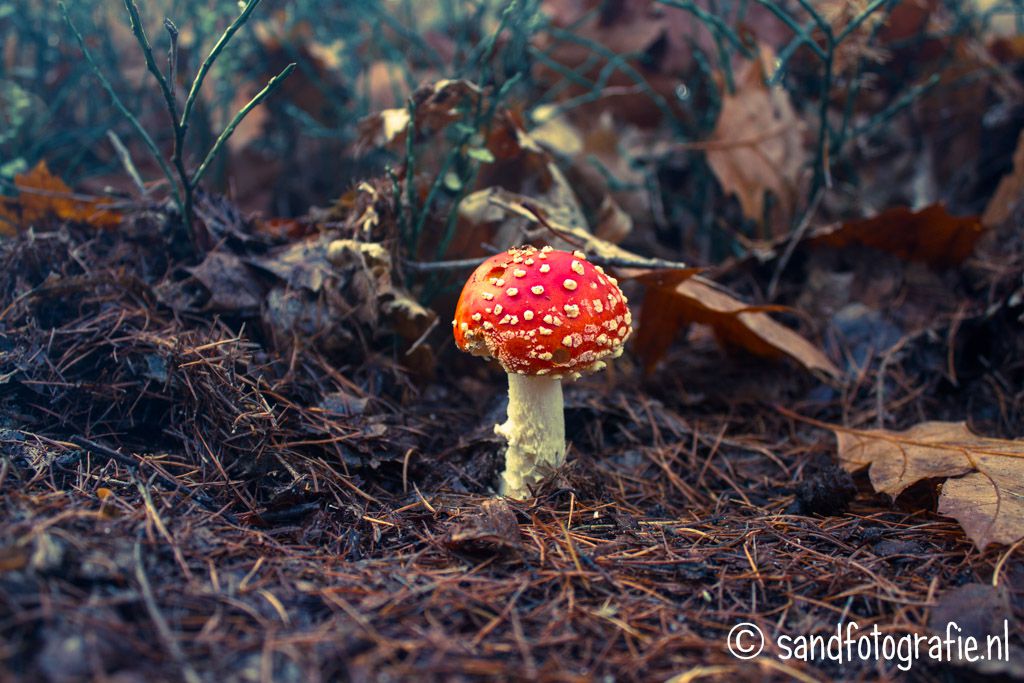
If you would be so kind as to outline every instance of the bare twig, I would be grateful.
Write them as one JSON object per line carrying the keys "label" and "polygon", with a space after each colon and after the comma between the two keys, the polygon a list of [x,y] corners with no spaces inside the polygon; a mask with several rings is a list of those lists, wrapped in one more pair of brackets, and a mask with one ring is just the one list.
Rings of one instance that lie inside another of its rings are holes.
{"label": "bare twig", "polygon": [[[639,258],[635,259],[606,257],[594,254],[589,254],[587,259],[595,264],[603,266],[614,267],[644,269],[685,269],[690,267],[686,263],[655,258]],[[485,261],[487,257],[428,262],[405,261],[403,267],[418,272],[432,272],[473,269]]]}
{"label": "bare twig", "polygon": [[795,230],[791,232],[784,251],[780,257],[767,289],[766,296],[767,301],[773,301],[776,295],[779,282],[796,248],[803,239],[812,222],[824,193],[820,189],[813,197]]}
{"label": "bare twig", "polygon": [[118,135],[112,130],[107,130],[107,136],[117,155],[119,160],[135,186],[140,195],[144,197],[149,193],[143,180],[130,156],[130,154]]}

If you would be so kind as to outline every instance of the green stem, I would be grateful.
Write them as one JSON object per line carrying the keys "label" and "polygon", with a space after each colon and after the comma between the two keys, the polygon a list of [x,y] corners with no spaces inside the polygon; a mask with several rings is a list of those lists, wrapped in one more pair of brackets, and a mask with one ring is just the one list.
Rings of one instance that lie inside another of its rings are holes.
{"label": "green stem", "polygon": [[189,91],[179,124],[180,129],[187,130],[191,113],[205,77],[221,52],[226,46],[236,32],[245,24],[249,17],[261,0],[249,0],[239,15],[228,27],[220,37],[200,67]]}
{"label": "green stem", "polygon": [[809,31],[798,24],[794,18],[775,3],[770,0],[758,0],[759,3],[771,12],[792,30],[802,44],[806,44],[818,58],[823,61],[827,59],[827,54],[810,35]]}
{"label": "green stem", "polygon": [[415,233],[414,224],[410,222],[413,220],[415,203],[414,170],[415,159],[414,152],[414,141],[416,130],[415,120],[416,116],[416,107],[415,100],[410,96],[407,107],[409,121],[406,132],[405,179],[406,201],[410,223],[407,227],[409,232],[406,234],[407,246],[413,259],[417,257],[416,250],[418,249],[419,235]]}
{"label": "green stem", "polygon": [[[174,143],[171,159],[178,173],[184,196],[182,211],[182,217],[190,238],[192,237],[192,209],[193,203],[192,188],[189,184],[188,175],[183,162],[183,151],[185,130],[178,124],[176,99],[173,90],[173,82],[169,82],[157,64],[152,47],[147,35],[135,0],[123,0],[129,14],[131,29],[144,54],[147,67],[158,83],[165,100],[174,136]],[[174,57],[176,53],[176,28],[170,32],[172,45],[169,55],[170,70],[173,75]]]}
{"label": "green stem", "polygon": [[180,211],[184,212],[184,204],[173,173],[151,137],[138,120],[129,110],[114,90],[86,46],[82,36],[70,18],[64,2],[58,2],[65,21],[74,35],[81,50],[117,109],[125,116],[139,135],[159,166],[168,182],[173,199]]}
{"label": "green stem", "polygon": [[863,22],[880,7],[891,0],[874,0],[869,6],[849,23],[840,33],[836,39],[836,43],[840,43],[849,35],[858,29]]}
{"label": "green stem", "polygon": [[236,128],[249,112],[257,106],[279,87],[282,82],[293,72],[297,65],[292,62],[279,74],[270,80],[267,85],[239,110],[217,139],[200,166],[191,179],[190,184],[192,188],[196,187],[208,169],[211,162],[219,153]]}
{"label": "green stem", "polygon": [[157,64],[150,41],[147,36],[139,14],[138,8],[134,0],[124,0],[125,6],[129,13],[131,29],[144,54],[147,67],[159,84],[169,112],[172,118],[172,125],[177,129],[176,118],[176,103],[174,95],[167,80]]}

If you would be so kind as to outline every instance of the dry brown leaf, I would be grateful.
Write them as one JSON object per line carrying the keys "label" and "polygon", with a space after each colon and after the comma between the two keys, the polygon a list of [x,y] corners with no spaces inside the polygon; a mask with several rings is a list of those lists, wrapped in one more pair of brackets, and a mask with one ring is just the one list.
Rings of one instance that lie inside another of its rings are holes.
{"label": "dry brown leaf", "polygon": [[[544,240],[559,249],[578,249],[607,258],[630,259],[641,259],[637,255],[592,234],[586,228],[587,224],[573,198],[571,203],[553,201],[547,197],[538,199],[521,195],[496,187],[492,187],[469,196],[462,204],[468,210],[472,209],[475,220],[496,221],[509,214],[521,217],[539,226],[529,231],[518,229],[514,236],[516,243],[533,240]],[[572,193],[563,177],[564,192]]]}
{"label": "dry brown leaf", "polygon": [[958,265],[970,256],[985,229],[975,216],[960,217],[949,214],[943,206],[936,204],[917,211],[902,207],[887,210],[874,217],[825,227],[811,234],[807,240],[810,245],[822,245],[841,248],[856,244],[892,253],[905,260],[920,261],[936,267],[948,267]]}
{"label": "dry brown leaf", "polygon": [[376,111],[399,107],[404,99],[410,94],[404,65],[397,62],[385,61],[375,61],[359,77],[356,87],[358,93],[368,92],[368,99],[369,109]]}
{"label": "dry brown leaf", "polygon": [[[413,95],[415,114],[415,126],[418,133],[436,131],[460,118],[459,107],[475,103],[482,93],[477,86],[465,80],[440,80],[430,85],[419,88]],[[405,133],[410,121],[408,108],[384,109],[361,120],[359,124],[359,140],[362,147],[382,147],[404,144]]]}
{"label": "dry brown leaf", "polygon": [[[965,638],[971,637],[983,643],[991,634],[1002,634],[1005,628],[1011,633],[1021,631],[1021,622],[1014,617],[1010,589],[1004,581],[994,585],[987,583],[968,583],[945,590],[940,596],[937,603],[930,611],[928,626],[934,633],[945,635],[948,624],[955,622],[959,628],[958,637]],[[949,658],[952,664],[975,670],[980,676],[964,676],[965,679],[982,678],[1024,681],[1024,649],[1014,644],[1010,644],[1005,656],[976,660],[958,652]]]}
{"label": "dry brown leaf", "polygon": [[584,135],[576,126],[571,123],[565,114],[560,114],[554,105],[543,105],[534,109],[531,115],[534,125],[529,132],[531,137],[546,149],[567,158],[572,158],[584,151]]}
{"label": "dry brown leaf", "polygon": [[910,0],[894,4],[887,17],[881,35],[882,41],[886,44],[907,40],[919,35],[926,30],[929,19],[935,11],[939,0]]}
{"label": "dry brown leaf", "polygon": [[77,195],[60,179],[50,172],[45,161],[40,161],[32,170],[15,176],[14,183],[20,193],[16,199],[0,199],[0,234],[14,235],[18,230],[27,229],[45,219],[53,217],[66,221],[89,224],[98,228],[108,228],[120,225],[121,215],[109,209],[111,201]]}
{"label": "dry brown leaf", "polygon": [[644,300],[633,343],[634,350],[643,363],[646,372],[650,372],[658,361],[664,356],[686,323],[678,310],[676,287],[700,271],[692,269],[683,271],[659,272],[640,275],[636,279],[646,285]]}
{"label": "dry brown leaf", "polygon": [[653,217],[652,197],[644,170],[634,164],[635,159],[643,154],[652,139],[637,128],[623,124],[616,124],[609,115],[604,114],[595,121],[588,122],[585,127],[584,151],[575,158],[567,174],[585,206],[594,212],[610,199],[629,217],[629,231],[635,225],[651,229]]}
{"label": "dry brown leaf", "polygon": [[1015,62],[1024,60],[1024,35],[1018,35],[1012,34],[999,37],[994,40],[988,45],[988,49],[994,59],[1000,64],[1010,66]]}
{"label": "dry brown leaf", "polygon": [[1024,442],[978,436],[972,433],[963,422],[924,422],[900,432],[885,430],[856,430],[833,426],[841,465],[851,472],[868,467],[870,480],[875,490],[896,497],[910,486],[926,479],[946,478],[939,501],[938,513],[956,518],[971,540],[982,550],[991,543],[1011,544],[1024,537]]}
{"label": "dry brown leaf", "polygon": [[[895,41],[908,41],[911,37],[919,35],[924,29],[929,16],[935,9],[936,0],[904,0],[890,8],[877,8],[847,34],[833,52],[833,74],[851,74],[861,66],[863,61],[869,61],[877,64],[886,62],[892,56],[886,46]],[[851,28],[852,22],[863,16],[870,6],[870,0],[817,0],[816,9],[830,26],[834,35],[838,35]]]}
{"label": "dry brown leaf", "polygon": [[1022,130],[1013,157],[1013,171],[1001,179],[992,197],[989,201],[981,217],[981,224],[987,228],[991,228],[1001,225],[1008,220],[1024,198],[1024,130]]}
{"label": "dry brown leaf", "polygon": [[[464,238],[473,234],[475,244],[485,241],[502,248],[519,245],[533,237],[525,222],[514,216],[521,216],[530,221],[536,220],[533,211],[538,211],[553,224],[574,234],[590,236],[585,215],[569,182],[555,163],[525,132],[515,128],[518,150],[514,161],[519,167],[512,170],[523,173],[522,164],[531,164],[533,169],[525,169],[529,176],[520,184],[530,191],[529,197],[501,186],[490,186],[467,195],[459,205],[459,216],[462,222]],[[474,229],[489,224],[493,230],[485,239]],[[504,145],[489,145],[498,158]],[[556,236],[550,236],[553,246],[566,247],[569,243],[558,245]],[[502,178],[489,174],[480,174],[496,182]]]}
{"label": "dry brown leaf", "polygon": [[227,311],[258,310],[264,298],[264,292],[259,282],[250,269],[237,255],[224,251],[214,251],[206,254],[202,263],[189,269],[190,274],[208,290],[210,295],[204,306],[204,310]]}
{"label": "dry brown leaf", "polygon": [[451,549],[461,552],[492,555],[515,550],[521,546],[522,538],[515,514],[504,499],[498,498],[483,501],[476,514],[467,517],[452,527],[445,544]]}
{"label": "dry brown leaf", "polygon": [[648,227],[652,221],[653,211],[645,173],[633,164],[634,158],[640,155],[648,144],[650,136],[627,124],[616,123],[607,111],[595,119],[585,120],[577,116],[575,126],[564,112],[559,114],[556,106],[546,105],[533,110],[532,119],[540,124],[530,130],[530,135],[545,149],[555,153],[565,161],[566,176],[581,204],[595,224],[595,232],[609,241],[619,242],[633,230],[635,224]]}
{"label": "dry brown leaf", "polygon": [[800,185],[807,159],[802,140],[803,125],[798,118],[786,92],[780,87],[768,88],[763,77],[762,64],[771,64],[773,57],[764,54],[761,60],[747,63],[737,74],[736,91],[724,95],[718,120],[710,140],[704,145],[708,163],[726,194],[736,194],[745,217],[758,222],[763,222],[766,193],[771,192],[778,200],[779,216],[771,223],[779,231],[788,230],[801,193]]}
{"label": "dry brown leaf", "polygon": [[773,358],[788,356],[811,371],[819,371],[836,378],[842,375],[838,367],[820,350],[803,337],[770,317],[767,311],[786,310],[776,306],[754,306],[738,300],[722,291],[711,281],[697,275],[675,283],[649,287],[643,306],[635,345],[649,371],[667,350],[679,328],[692,323],[709,325],[724,346],[737,347],[760,357]]}

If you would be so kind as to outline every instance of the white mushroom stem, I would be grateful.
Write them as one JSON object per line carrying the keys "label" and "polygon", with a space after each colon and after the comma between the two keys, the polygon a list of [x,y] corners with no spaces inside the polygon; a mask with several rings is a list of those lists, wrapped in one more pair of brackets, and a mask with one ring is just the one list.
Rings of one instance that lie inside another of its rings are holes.
{"label": "white mushroom stem", "polygon": [[544,376],[524,375],[509,373],[509,397],[506,422],[495,426],[495,432],[505,438],[508,443],[505,457],[506,467],[500,482],[500,494],[520,499],[531,495],[528,486],[539,482],[547,472],[562,465],[565,459],[565,434],[562,387],[561,380]]}

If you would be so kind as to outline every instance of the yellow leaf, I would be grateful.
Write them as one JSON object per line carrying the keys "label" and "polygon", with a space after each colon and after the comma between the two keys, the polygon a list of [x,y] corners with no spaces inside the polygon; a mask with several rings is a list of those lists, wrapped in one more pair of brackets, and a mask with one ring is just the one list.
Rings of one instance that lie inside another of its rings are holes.
{"label": "yellow leaf", "polygon": [[120,223],[121,215],[109,209],[110,201],[84,197],[75,194],[62,180],[51,173],[44,161],[40,161],[32,170],[15,176],[14,183],[20,193],[16,199],[4,199],[0,205],[0,233],[13,234],[19,229],[24,230],[49,218],[56,218],[65,221],[88,224],[100,228],[114,227]]}

